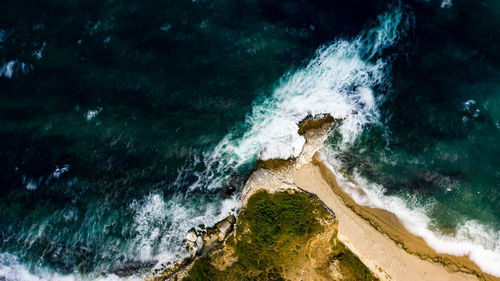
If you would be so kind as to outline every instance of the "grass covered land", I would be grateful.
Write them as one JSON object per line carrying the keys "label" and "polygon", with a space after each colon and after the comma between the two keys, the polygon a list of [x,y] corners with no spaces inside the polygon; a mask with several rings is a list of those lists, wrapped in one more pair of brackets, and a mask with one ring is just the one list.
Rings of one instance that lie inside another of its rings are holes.
{"label": "grass covered land", "polygon": [[337,240],[337,222],[334,217],[322,204],[319,200],[305,193],[299,192],[279,192],[272,195],[266,191],[259,191],[250,197],[246,206],[239,215],[236,230],[229,236],[221,247],[196,260],[182,281],[234,280],[376,280],[362,262]]}

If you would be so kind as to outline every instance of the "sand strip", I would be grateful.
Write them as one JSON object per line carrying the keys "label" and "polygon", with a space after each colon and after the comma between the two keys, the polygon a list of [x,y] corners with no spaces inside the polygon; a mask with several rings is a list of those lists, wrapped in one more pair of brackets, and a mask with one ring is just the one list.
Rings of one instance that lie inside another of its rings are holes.
{"label": "sand strip", "polygon": [[[330,208],[334,211],[339,221],[339,239],[354,253],[382,280],[401,280],[405,281],[438,280],[499,280],[496,278],[479,273],[479,277],[473,274],[455,271],[463,268],[451,268],[442,264],[425,260],[418,256],[409,253],[403,249],[402,245],[397,243],[374,227],[369,221],[364,219],[349,207],[356,205],[360,212],[364,211],[363,215],[369,219],[376,220],[386,225],[380,230],[390,229],[401,237],[405,236],[414,249],[419,248],[424,253],[434,251],[426,245],[424,240],[409,234],[394,215],[386,211],[370,208],[363,208],[357,205],[350,198],[341,198],[349,195],[344,193],[342,197],[338,195],[342,190],[325,177],[325,173],[317,161],[303,165],[295,172],[294,183],[301,188],[316,195]],[[344,199],[350,199],[350,202],[344,202]]]}
{"label": "sand strip", "polygon": [[301,153],[297,158],[269,163],[262,162],[261,167],[256,169],[247,182],[242,194],[241,205],[245,204],[247,198],[254,192],[262,188],[272,192],[284,189],[299,189],[317,196],[328,208],[334,212],[339,222],[339,239],[376,275],[382,280],[396,280],[400,281],[423,280],[484,280],[491,281],[500,279],[482,272],[478,266],[468,258],[436,253],[423,239],[412,234],[405,228],[394,214],[385,210],[357,205],[352,198],[339,187],[335,175],[321,160],[319,151],[328,135],[328,131],[332,124],[327,119],[323,125],[319,123],[315,126],[304,131],[304,136],[306,141]]}
{"label": "sand strip", "polygon": [[270,166],[275,179],[265,183],[256,185],[251,183],[261,183],[260,176],[249,180],[244,190],[242,200],[256,189],[275,186],[271,183],[278,179],[281,183],[276,186],[289,187],[294,185],[301,190],[315,195],[330,209],[335,213],[339,221],[339,239],[355,254],[382,280],[500,280],[499,278],[483,273],[477,265],[468,258],[436,253],[423,239],[412,234],[402,225],[396,215],[385,210],[360,206],[356,204],[352,198],[339,187],[335,175],[322,161],[318,152],[323,145],[332,123],[326,122],[321,126],[316,126],[305,131],[304,135],[306,142],[300,155],[292,161],[284,161],[279,165]]}

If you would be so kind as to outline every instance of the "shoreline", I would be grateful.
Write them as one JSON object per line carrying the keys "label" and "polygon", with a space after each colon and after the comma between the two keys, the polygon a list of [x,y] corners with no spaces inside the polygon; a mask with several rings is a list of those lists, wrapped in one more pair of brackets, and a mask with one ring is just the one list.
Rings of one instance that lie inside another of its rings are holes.
{"label": "shoreline", "polygon": [[312,164],[318,166],[324,178],[331,187],[335,194],[342,200],[343,204],[370,224],[374,228],[378,231],[384,234],[407,252],[417,256],[424,260],[440,264],[455,272],[461,272],[477,276],[481,280],[500,280],[500,277],[496,277],[490,274],[483,272],[480,267],[467,256],[459,256],[443,253],[439,253],[427,244],[424,239],[409,232],[396,215],[389,211],[382,209],[359,205],[341,188],[337,182],[334,174],[325,162],[320,159],[317,153],[313,160]]}
{"label": "shoreline", "polygon": [[[339,221],[339,239],[354,253],[363,261],[368,268],[382,280],[482,280],[491,281],[500,279],[481,270],[478,265],[465,256],[458,256],[438,253],[421,238],[409,232],[396,215],[386,210],[358,205],[338,184],[335,176],[326,163],[321,160],[320,150],[323,146],[329,131],[335,121],[325,118],[314,122],[314,127],[304,121],[306,129],[303,135],[306,141],[300,154],[297,158],[285,160],[273,160],[263,161],[257,166],[271,172],[282,181],[282,185],[294,188],[315,195],[326,207],[334,212]],[[240,202],[240,206],[244,205],[247,199],[254,191],[258,190],[252,174],[244,188]],[[261,182],[257,184],[261,188],[267,189],[271,192],[276,191],[276,184],[268,185]]]}
{"label": "shoreline", "polygon": [[334,210],[339,222],[339,239],[364,262],[366,266],[382,280],[500,280],[498,278],[482,272],[478,266],[467,258],[437,253],[420,238],[408,232],[395,215],[385,210],[359,206],[338,186],[332,185],[331,181],[335,179],[333,174],[325,174],[326,167],[321,168],[321,162],[316,160],[311,163],[304,165],[297,170],[294,181],[299,187],[317,195],[328,207]]}
{"label": "shoreline", "polygon": [[[500,279],[484,272],[472,261],[466,256],[457,256],[438,253],[421,238],[409,232],[396,215],[386,210],[358,205],[342,188],[338,183],[335,173],[327,163],[323,162],[319,151],[323,146],[329,131],[335,121],[325,118],[312,123],[304,123],[306,128],[303,134],[305,143],[299,156],[294,159],[258,161],[253,171],[247,181],[240,195],[240,209],[246,206],[249,198],[258,191],[265,190],[271,194],[284,191],[299,192],[304,192],[314,196],[335,216],[338,223],[338,239],[375,275],[381,280],[419,281],[424,280],[482,280],[491,281]],[[202,255],[185,261],[164,272],[159,280],[170,280],[175,276],[184,276],[194,263]],[[230,233],[225,233],[222,238],[212,241],[225,248],[225,238]]]}
{"label": "shoreline", "polygon": [[[324,120],[322,127],[317,125],[313,128],[308,128],[304,135],[306,142],[299,156],[293,160],[281,161],[281,166],[274,163],[268,167],[260,166],[266,168],[273,168],[272,172],[282,179],[284,183],[316,196],[328,209],[333,210],[339,221],[339,237],[342,242],[365,263],[368,268],[382,280],[500,280],[500,278],[482,271],[478,265],[465,256],[460,256],[438,253],[426,243],[424,239],[409,232],[396,215],[386,210],[358,205],[338,184],[335,176],[326,163],[321,160],[320,150],[333,123],[329,120]],[[255,187],[245,186],[240,203],[244,203]],[[355,233],[364,233],[361,235]]]}

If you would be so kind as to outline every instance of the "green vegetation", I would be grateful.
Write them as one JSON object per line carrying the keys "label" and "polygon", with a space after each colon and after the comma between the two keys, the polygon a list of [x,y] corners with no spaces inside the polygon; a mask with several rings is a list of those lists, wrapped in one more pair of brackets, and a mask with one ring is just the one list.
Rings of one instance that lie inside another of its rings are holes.
{"label": "green vegetation", "polygon": [[[322,205],[320,201],[306,193],[298,192],[293,193],[281,192],[270,194],[264,190],[254,194],[248,201],[247,205],[238,216],[236,231],[227,238],[225,245],[203,257],[196,260],[183,281],[238,280],[285,280],[284,275],[305,266],[309,266],[311,250],[324,252],[324,267],[312,269],[320,271],[322,276],[328,275],[329,264],[335,262],[345,280],[376,280],[359,259],[337,240],[337,233],[332,214]],[[316,241],[324,241],[319,247],[311,248],[311,242]],[[227,264],[221,261],[232,261]]]}
{"label": "green vegetation", "polygon": [[328,123],[339,122],[343,120],[344,119],[336,119],[331,116],[331,115],[327,115],[321,118],[317,119],[316,119],[311,116],[307,117],[297,125],[299,125],[298,135],[304,135],[308,130],[321,128],[324,124]]}
{"label": "green vegetation", "polygon": [[195,262],[189,272],[189,276],[183,279],[183,281],[211,281],[216,280],[215,277],[218,273],[216,268],[212,265],[210,263],[207,257],[201,257]]}
{"label": "green vegetation", "polygon": [[258,159],[255,165],[254,170],[261,168],[271,171],[275,172],[279,172],[282,168],[291,165],[293,165],[296,159],[294,158],[290,158],[288,159],[276,159],[262,160]]}
{"label": "green vegetation", "polygon": [[283,192],[277,193],[272,195],[264,191],[255,194],[249,199],[247,207],[240,215],[242,229],[246,225],[251,232],[237,233],[238,241],[236,248],[236,252],[240,260],[240,265],[246,269],[263,270],[282,266],[283,259],[289,258],[292,255],[287,251],[290,247],[293,253],[296,244],[299,246],[306,243],[313,235],[322,231],[322,227],[317,218],[329,215],[320,202],[316,200],[309,195],[301,192],[290,194]]}
{"label": "green vegetation", "polygon": [[337,240],[333,250],[337,253],[333,258],[333,259],[338,261],[338,266],[342,274],[346,280],[362,280],[367,281],[378,280],[366,266],[360,261],[358,257],[351,252],[347,247]]}

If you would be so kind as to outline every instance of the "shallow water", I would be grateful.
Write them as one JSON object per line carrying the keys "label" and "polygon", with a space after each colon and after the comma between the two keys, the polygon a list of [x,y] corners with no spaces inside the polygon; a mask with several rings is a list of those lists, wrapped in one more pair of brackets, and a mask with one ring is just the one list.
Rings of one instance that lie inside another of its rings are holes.
{"label": "shallow water", "polygon": [[411,221],[422,222],[413,228],[430,235],[458,228],[475,250],[478,245],[493,253],[500,254],[499,155],[496,143],[500,138],[499,69],[499,7],[494,1],[470,2],[411,1],[403,4],[368,1],[301,2],[261,1],[171,1],[160,3],[125,1],[64,1],[11,1],[0,8],[4,16],[0,20],[0,176],[2,184],[0,231],[0,275],[9,280],[116,278],[112,271],[140,262],[147,268],[156,262],[177,259],[183,255],[185,231],[200,224],[210,225],[236,209],[238,193],[256,158],[287,158],[298,154],[304,141],[297,133],[297,123],[307,115],[325,113],[347,118],[331,133],[328,148],[331,163],[351,173],[364,188],[374,191],[371,204],[393,197]]}

